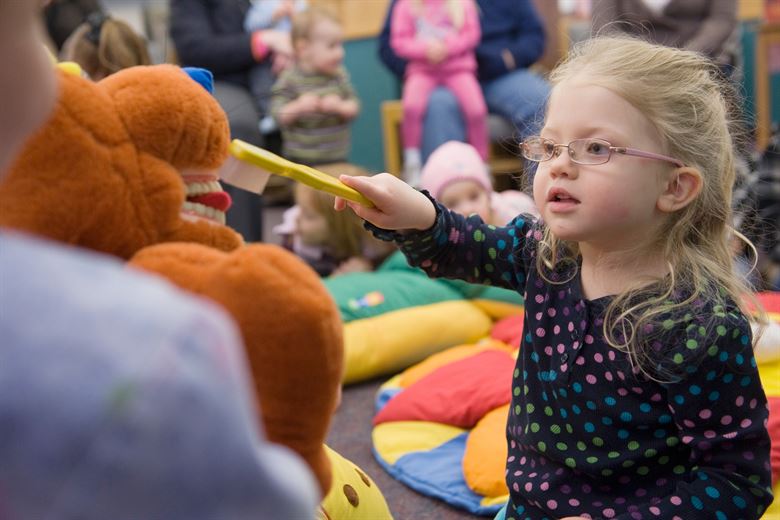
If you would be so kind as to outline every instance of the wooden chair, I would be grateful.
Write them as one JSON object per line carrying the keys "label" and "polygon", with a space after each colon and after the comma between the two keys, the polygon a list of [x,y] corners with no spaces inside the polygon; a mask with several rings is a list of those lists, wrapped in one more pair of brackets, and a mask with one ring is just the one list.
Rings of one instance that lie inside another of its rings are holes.
{"label": "wooden chair", "polygon": [[[516,143],[512,140],[513,129],[507,121],[496,115],[490,115],[488,122],[491,139],[488,162],[497,190],[516,187],[513,177],[522,174],[523,164],[516,150]],[[382,102],[380,107],[382,124],[385,170],[393,175],[400,176],[402,169],[402,148],[400,134],[400,128],[403,117],[402,104],[400,100],[387,100]]]}

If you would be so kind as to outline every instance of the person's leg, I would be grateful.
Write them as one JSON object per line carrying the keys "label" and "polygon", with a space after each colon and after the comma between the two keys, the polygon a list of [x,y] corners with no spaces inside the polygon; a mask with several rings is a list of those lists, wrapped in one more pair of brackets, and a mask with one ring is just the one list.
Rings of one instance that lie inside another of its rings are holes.
{"label": "person's leg", "polygon": [[256,65],[249,70],[249,81],[250,91],[255,102],[255,106],[260,117],[262,117],[270,114],[270,104],[272,87],[276,79],[271,69],[270,60]]}
{"label": "person's leg", "polygon": [[[265,144],[258,128],[258,115],[250,92],[236,85],[217,81],[214,86],[214,95],[226,113],[228,117],[232,138],[237,138],[261,147]],[[227,225],[239,232],[247,242],[262,241],[262,215],[263,205],[261,197],[253,193],[223,183],[223,189],[231,196],[233,203],[226,216],[227,220]]]}
{"label": "person's leg", "polygon": [[519,140],[539,132],[543,119],[544,110],[550,90],[549,84],[538,75],[526,69],[518,69],[498,78],[487,82],[483,82],[482,87],[488,111],[503,116],[512,124]]}
{"label": "person's leg", "polygon": [[440,145],[450,140],[459,141],[465,141],[466,135],[464,120],[457,100],[450,90],[445,87],[439,86],[433,90],[428,101],[427,109],[423,124],[422,146],[421,150],[423,163],[427,160],[428,156]]}
{"label": "person's leg", "polygon": [[419,72],[408,76],[404,82],[402,98],[403,109],[402,140],[404,149],[420,149],[422,136],[423,119],[431,92],[436,86],[436,78]]}
{"label": "person's leg", "polygon": [[480,86],[473,74],[465,71],[460,73],[450,74],[445,80],[445,84],[451,91],[458,101],[466,122],[466,130],[468,141],[475,148],[484,161],[488,161],[489,135],[487,124],[487,109]]}

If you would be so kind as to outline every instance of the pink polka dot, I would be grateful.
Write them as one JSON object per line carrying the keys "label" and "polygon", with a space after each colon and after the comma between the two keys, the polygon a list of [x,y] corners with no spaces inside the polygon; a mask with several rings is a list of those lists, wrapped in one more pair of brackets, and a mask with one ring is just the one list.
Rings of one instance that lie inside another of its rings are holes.
{"label": "pink polka dot", "polygon": [[540,311],[535,314],[535,318],[538,322],[539,321],[542,319],[543,313]]}
{"label": "pink polka dot", "polygon": [[712,415],[712,411],[708,409],[704,409],[699,412],[699,417],[702,419],[709,419]]}
{"label": "pink polka dot", "polygon": [[532,483],[528,482],[530,483],[526,483],[524,487],[527,492],[528,492],[532,491],[533,485],[532,487]]}
{"label": "pink polka dot", "polygon": [[662,398],[661,394],[659,393],[657,393],[650,397],[650,399],[651,401],[656,402],[660,401]]}
{"label": "pink polka dot", "polygon": [[610,350],[608,353],[608,357],[610,361],[614,361],[616,359],[616,355],[614,351]]}
{"label": "pink polka dot", "polygon": [[585,358],[583,357],[578,357],[576,361],[576,364],[579,365],[584,365],[585,363]]}
{"label": "pink polka dot", "polygon": [[715,438],[717,434],[716,433],[714,430],[708,430],[704,432],[704,436],[709,439]]}
{"label": "pink polka dot", "polygon": [[554,353],[553,352],[552,346],[546,346],[544,349],[545,354],[549,356],[550,356]]}
{"label": "pink polka dot", "polygon": [[585,343],[590,344],[592,344],[594,341],[593,335],[587,334],[584,339]]}
{"label": "pink polka dot", "polygon": [[539,294],[538,293],[535,297],[535,302],[541,304],[544,300],[544,299],[543,295]]}
{"label": "pink polka dot", "polygon": [[580,501],[574,498],[570,498],[568,502],[572,507],[577,507],[580,505]]}
{"label": "pink polka dot", "polygon": [[563,353],[565,349],[565,346],[562,344],[558,344],[556,348],[557,352],[559,353]]}
{"label": "pink polka dot", "polygon": [[586,378],[586,382],[590,384],[594,384],[597,382],[597,378],[592,374],[587,374],[585,380]]}
{"label": "pink polka dot", "polygon": [[568,368],[568,365],[567,365],[563,364],[565,365],[560,365],[560,371],[563,372],[567,372]]}
{"label": "pink polka dot", "polygon": [[[624,388],[619,388],[617,391],[620,396],[624,397],[628,395],[628,391]],[[606,373],[605,376],[610,376],[605,378],[609,379],[607,380],[612,380],[611,375],[610,373]]]}
{"label": "pink polka dot", "polygon": [[752,425],[752,420],[751,420],[747,418],[745,419],[743,419],[740,423],[740,427],[743,428],[747,428]]}
{"label": "pink polka dot", "polygon": [[540,327],[535,330],[537,337],[544,337],[546,333],[545,329],[541,327]]}
{"label": "pink polka dot", "polygon": [[744,396],[738,396],[736,399],[735,404],[738,406],[743,406],[744,402]]}
{"label": "pink polka dot", "polygon": [[685,419],[683,422],[684,426],[691,428],[695,426],[695,423],[689,419]]}
{"label": "pink polka dot", "polygon": [[560,326],[556,324],[553,328],[553,331],[555,335],[558,335],[560,332]]}
{"label": "pink polka dot", "polygon": [[688,444],[692,442],[693,441],[693,437],[691,436],[683,436],[682,438],[682,442],[686,444]]}
{"label": "pink polka dot", "polygon": [[604,359],[602,354],[601,353],[598,353],[594,354],[594,360],[598,363],[602,363]]}
{"label": "pink polka dot", "polygon": [[553,317],[557,314],[557,312],[555,308],[551,307],[547,309],[547,312],[548,316]]}
{"label": "pink polka dot", "polygon": [[651,506],[649,509],[649,510],[653,515],[658,516],[662,513],[661,512],[659,508],[655,506]]}
{"label": "pink polka dot", "polygon": [[677,506],[681,505],[682,501],[682,499],[678,496],[675,495],[671,497],[670,500],[672,504]]}
{"label": "pink polka dot", "polygon": [[549,488],[549,483],[547,482],[542,482],[540,485],[540,489],[543,491],[547,491]]}
{"label": "pink polka dot", "polygon": [[733,431],[732,432],[728,432],[724,434],[722,434],[722,437],[726,439],[731,439],[736,438],[737,434],[737,432]]}
{"label": "pink polka dot", "polygon": [[574,326],[573,322],[570,321],[567,326],[569,332],[573,331],[574,330]]}
{"label": "pink polka dot", "polygon": [[749,408],[751,409],[755,409],[757,405],[757,400],[755,399],[751,399],[751,400],[749,403]]}
{"label": "pink polka dot", "polygon": [[[607,381],[613,381],[613,376],[611,372],[606,372],[605,371],[604,376]],[[627,391],[626,391],[623,389],[625,392],[626,393],[621,395],[627,395]]]}
{"label": "pink polka dot", "polygon": [[514,455],[510,455],[507,459],[507,462],[513,462],[515,460],[515,456]]}
{"label": "pink polka dot", "polygon": [[519,492],[520,491],[519,486],[517,482],[515,482],[512,487],[515,492]]}
{"label": "pink polka dot", "polygon": [[553,500],[548,500],[547,503],[547,507],[552,510],[554,510],[558,508],[558,504],[557,501]]}
{"label": "pink polka dot", "polygon": [[602,513],[606,518],[612,518],[615,516],[615,512],[614,510],[610,508],[607,508],[603,510]]}
{"label": "pink polka dot", "polygon": [[526,464],[527,460],[527,458],[528,457],[524,456],[522,457],[521,458],[519,462],[523,465]]}

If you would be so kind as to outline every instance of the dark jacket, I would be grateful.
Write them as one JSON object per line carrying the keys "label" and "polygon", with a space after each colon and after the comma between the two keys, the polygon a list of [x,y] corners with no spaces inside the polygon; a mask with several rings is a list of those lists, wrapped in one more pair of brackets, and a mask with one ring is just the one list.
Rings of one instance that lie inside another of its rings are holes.
{"label": "dark jacket", "polygon": [[52,40],[58,49],[61,49],[63,44],[76,28],[84,22],[91,13],[96,12],[105,12],[99,0],[54,0],[45,8],[44,13],[47,31]]}
{"label": "dark jacket", "polygon": [[[478,77],[480,81],[491,80],[510,72],[502,57],[502,52],[505,48],[510,51],[515,61],[515,68],[527,68],[539,59],[544,51],[545,35],[543,26],[530,0],[477,0],[482,35],[480,43],[475,51],[478,67]],[[379,37],[379,58],[397,77],[402,78],[406,67],[406,61],[396,56],[390,45],[390,23],[392,10],[398,0],[392,0],[386,16],[384,25]]]}
{"label": "dark jacket", "polygon": [[171,0],[170,25],[171,34],[181,65],[202,67],[211,70],[216,79],[230,82],[248,88],[248,71],[255,63],[251,49],[251,34],[244,31],[243,26],[244,17],[250,6],[250,0]]}

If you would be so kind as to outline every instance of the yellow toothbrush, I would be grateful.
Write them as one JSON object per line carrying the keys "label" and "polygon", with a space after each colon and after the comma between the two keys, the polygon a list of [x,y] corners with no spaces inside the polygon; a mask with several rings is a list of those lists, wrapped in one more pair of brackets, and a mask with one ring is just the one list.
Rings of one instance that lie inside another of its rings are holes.
{"label": "yellow toothbrush", "polygon": [[227,183],[258,194],[262,193],[271,174],[275,174],[289,178],[318,190],[355,202],[367,207],[374,207],[373,203],[359,192],[347,186],[337,179],[329,175],[310,167],[290,161],[282,157],[238,139],[234,139],[229,146],[231,156],[220,172],[220,178]]}

